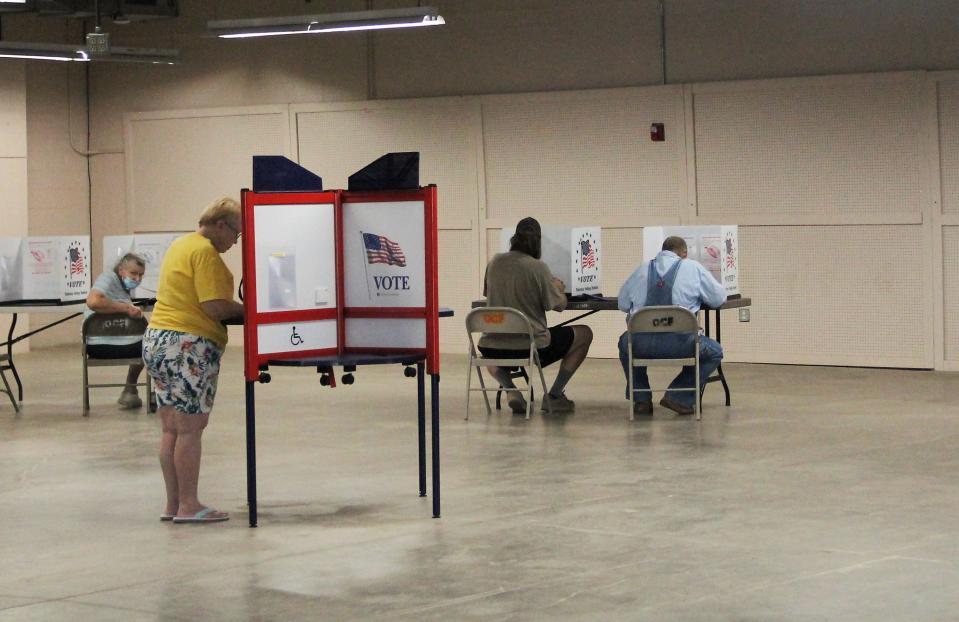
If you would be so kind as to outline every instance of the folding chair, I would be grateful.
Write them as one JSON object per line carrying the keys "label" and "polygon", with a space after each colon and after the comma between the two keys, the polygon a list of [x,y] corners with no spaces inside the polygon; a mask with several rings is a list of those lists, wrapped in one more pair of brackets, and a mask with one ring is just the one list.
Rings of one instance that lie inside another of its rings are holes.
{"label": "folding chair", "polygon": [[[506,307],[483,307],[472,310],[465,319],[469,342],[469,357],[467,375],[467,398],[466,419],[469,420],[469,405],[471,392],[482,391],[488,415],[493,414],[487,393],[501,390],[499,386],[487,388],[481,371],[482,367],[515,367],[524,368],[535,367],[538,371],[543,389],[543,396],[547,393],[546,384],[535,343],[533,328],[527,317],[520,311]],[[508,334],[524,338],[524,344],[516,350],[528,348],[528,355],[521,358],[495,359],[482,357],[473,338],[474,333],[497,334]],[[527,398],[526,420],[530,418],[533,400],[532,382],[527,381]],[[474,367],[477,374],[481,388],[471,388],[471,378]]]}
{"label": "folding chair", "polygon": [[[695,365],[695,387],[674,389],[680,391],[695,391],[695,406],[697,420],[701,420],[700,361],[700,339],[699,326],[696,316],[690,310],[677,306],[651,306],[640,309],[629,318],[627,340],[630,371],[635,367],[672,366],[679,365],[684,366]],[[635,359],[633,349],[633,335],[639,333],[695,333],[695,341],[693,357],[677,358]],[[633,420],[633,399],[638,392],[653,392],[652,386],[648,389],[635,389],[633,385],[633,373],[628,373],[628,410],[629,420]]]}
{"label": "folding chair", "polygon": [[[90,408],[89,399],[89,388],[125,387],[127,383],[108,383],[90,384],[88,367],[143,365],[142,357],[132,358],[90,358],[87,348],[87,340],[91,337],[119,337],[134,336],[142,338],[148,324],[147,318],[131,318],[124,314],[105,314],[95,313],[84,320],[82,327],[82,345],[81,349],[83,366],[83,415],[88,417]],[[139,382],[134,386],[147,386],[148,412],[156,411],[151,378],[149,374],[144,372],[146,378],[144,382]]]}
{"label": "folding chair", "polygon": [[20,406],[3,371],[13,369],[9,362],[9,356],[6,354],[0,354],[0,382],[1,380],[4,388],[0,388],[0,393],[6,393],[8,396],[13,406],[16,413],[20,413]]}

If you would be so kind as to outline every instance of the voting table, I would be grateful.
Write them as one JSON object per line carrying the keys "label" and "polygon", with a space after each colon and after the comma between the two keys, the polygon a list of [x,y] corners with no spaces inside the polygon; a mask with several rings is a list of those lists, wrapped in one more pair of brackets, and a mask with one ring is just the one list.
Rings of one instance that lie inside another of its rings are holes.
{"label": "voting table", "polygon": [[[0,313],[11,314],[11,322],[9,327],[6,341],[0,343],[0,347],[6,347],[6,352],[0,362],[0,376],[6,371],[10,371],[16,384],[16,396],[14,396],[12,388],[7,385],[5,375],[3,379],[4,386],[0,392],[7,393],[16,412],[19,412],[20,404],[23,400],[23,384],[15,364],[13,350],[15,344],[36,334],[82,315],[85,304],[84,299],[64,302],[55,301],[45,302],[30,301],[20,302],[6,302],[0,303]],[[15,335],[19,314],[62,314],[68,312],[67,316],[48,323],[20,335]]]}
{"label": "voting table", "polygon": [[[5,371],[10,371],[16,385],[16,397],[11,387],[6,386],[6,378],[1,379],[5,387],[0,388],[0,393],[7,393],[16,412],[19,412],[20,404],[23,400],[23,384],[15,364],[13,350],[14,345],[32,336],[82,315],[85,309],[85,300],[73,300],[69,301],[39,301],[5,302],[0,303],[0,314],[8,314],[12,315],[6,341],[0,343],[0,347],[5,347],[6,352],[0,356],[0,376]],[[19,314],[65,314],[69,315],[49,322],[20,335],[15,335]],[[143,307],[145,312],[151,310],[154,299],[133,300],[137,306]]]}
{"label": "voting table", "polygon": [[[565,311],[582,312],[575,317],[557,324],[556,326],[564,326],[601,311],[613,311],[620,312],[618,306],[618,299],[614,297],[592,296],[577,296],[569,299]],[[716,331],[715,340],[721,343],[721,312],[724,310],[741,308],[751,306],[751,298],[737,296],[728,299],[723,305],[716,308],[703,306],[704,318],[704,331],[706,336],[711,336],[711,324],[710,315],[714,314]],[[707,379],[706,383],[720,382],[724,390],[726,407],[731,405],[730,390],[721,365],[717,369],[716,374]],[[474,308],[486,306],[486,299],[473,301],[472,306]]]}

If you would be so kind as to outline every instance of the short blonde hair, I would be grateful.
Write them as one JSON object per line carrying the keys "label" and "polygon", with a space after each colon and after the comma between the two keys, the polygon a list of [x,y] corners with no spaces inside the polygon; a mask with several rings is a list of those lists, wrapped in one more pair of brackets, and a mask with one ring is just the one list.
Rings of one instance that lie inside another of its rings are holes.
{"label": "short blonde hair", "polygon": [[209,205],[202,213],[199,220],[199,226],[212,225],[219,221],[232,218],[238,220],[241,218],[241,209],[239,203],[235,200],[229,197],[221,197]]}

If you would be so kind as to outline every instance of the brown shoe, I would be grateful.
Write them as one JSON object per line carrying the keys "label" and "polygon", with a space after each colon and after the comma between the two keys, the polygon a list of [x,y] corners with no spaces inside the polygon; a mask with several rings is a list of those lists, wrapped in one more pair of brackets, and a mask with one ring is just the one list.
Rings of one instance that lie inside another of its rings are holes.
{"label": "brown shoe", "polygon": [[633,415],[651,415],[653,412],[653,406],[651,402],[633,402]]}
{"label": "brown shoe", "polygon": [[680,415],[690,415],[694,413],[693,407],[686,406],[664,396],[660,402],[660,405],[673,411]]}

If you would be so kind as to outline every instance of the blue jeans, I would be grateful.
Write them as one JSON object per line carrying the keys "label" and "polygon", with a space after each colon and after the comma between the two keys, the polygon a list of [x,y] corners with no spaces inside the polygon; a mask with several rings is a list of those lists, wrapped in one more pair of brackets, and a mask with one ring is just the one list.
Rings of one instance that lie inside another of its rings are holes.
{"label": "blue jeans", "polygon": [[[662,334],[654,333],[638,333],[633,336],[633,353],[635,358],[680,358],[692,356],[695,342],[695,333]],[[692,408],[695,404],[695,391],[676,391],[677,388],[695,388],[695,367],[685,365],[669,386],[666,397],[678,403]],[[700,375],[701,391],[704,387],[706,379],[717,369],[723,357],[722,347],[718,342],[703,335],[700,339]],[[633,389],[650,389],[646,367],[633,367]],[[629,366],[627,344],[628,333],[624,332],[618,341],[619,357],[625,374],[629,373]],[[651,394],[642,392],[626,397],[638,403],[651,402]]]}

